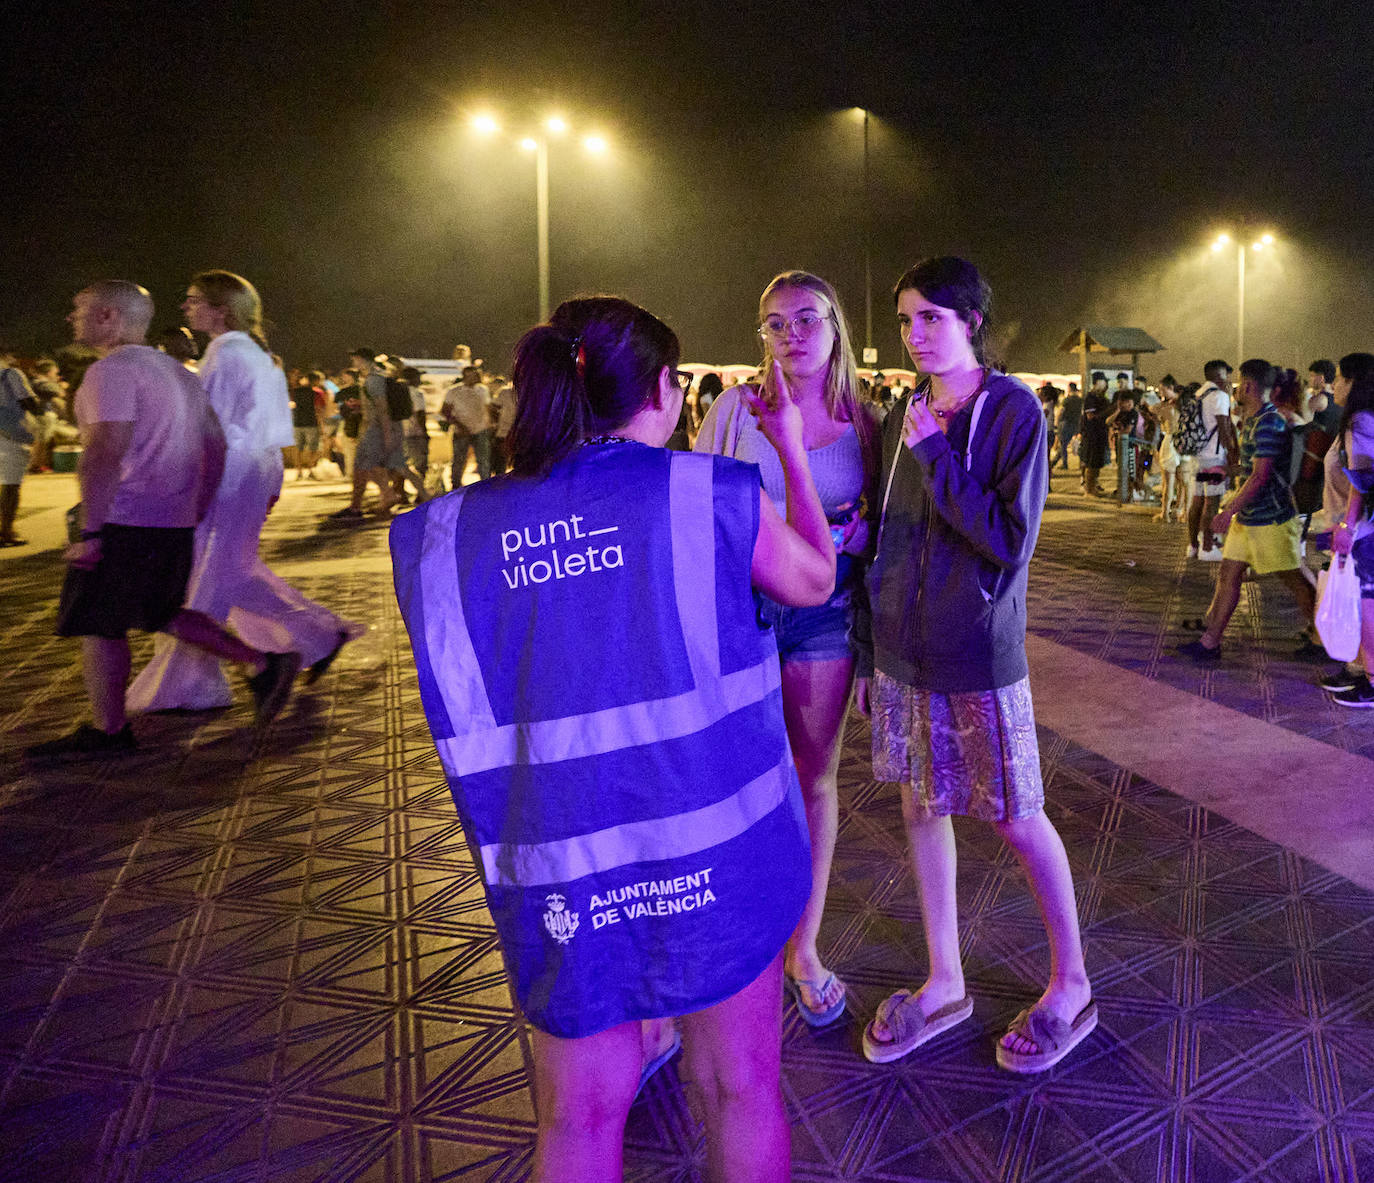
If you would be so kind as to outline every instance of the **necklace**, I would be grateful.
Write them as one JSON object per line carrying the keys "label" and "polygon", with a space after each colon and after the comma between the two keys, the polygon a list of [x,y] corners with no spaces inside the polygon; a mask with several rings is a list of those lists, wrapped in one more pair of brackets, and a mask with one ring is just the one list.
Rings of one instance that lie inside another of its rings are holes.
{"label": "necklace", "polygon": [[985,367],[981,373],[979,382],[973,391],[966,395],[953,405],[946,408],[936,408],[932,405],[930,409],[933,415],[942,421],[946,421],[960,410],[981,392],[987,380],[989,372]]}
{"label": "necklace", "polygon": [[617,443],[626,443],[635,442],[626,437],[609,433],[605,433],[584,438],[581,442],[581,446],[590,446]]}

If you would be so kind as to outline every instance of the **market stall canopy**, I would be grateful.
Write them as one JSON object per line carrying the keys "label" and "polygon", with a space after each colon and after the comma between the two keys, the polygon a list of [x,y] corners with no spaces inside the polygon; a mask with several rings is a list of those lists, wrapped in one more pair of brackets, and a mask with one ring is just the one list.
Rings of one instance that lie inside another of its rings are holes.
{"label": "market stall canopy", "polygon": [[1140,328],[1092,325],[1073,330],[1059,347],[1060,352],[1078,352],[1083,349],[1085,333],[1088,351],[1094,353],[1127,354],[1151,353],[1165,350],[1164,346]]}

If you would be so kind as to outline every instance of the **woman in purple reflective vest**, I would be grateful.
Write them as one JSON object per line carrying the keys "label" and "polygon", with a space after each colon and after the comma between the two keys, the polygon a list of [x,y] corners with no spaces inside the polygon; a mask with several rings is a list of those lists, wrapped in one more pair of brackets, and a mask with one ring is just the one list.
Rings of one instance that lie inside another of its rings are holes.
{"label": "woman in purple reflective vest", "polygon": [[663,322],[625,300],[599,297],[567,301],[516,346],[512,474],[456,490],[395,521],[391,541],[398,597],[412,640],[424,709],[485,886],[516,997],[532,1025],[538,1125],[535,1179],[620,1179],[624,1120],[639,1086],[676,1049],[675,1016],[685,1037],[685,1076],[702,1092],[713,1178],[759,1181],[789,1177],[789,1136],[780,1091],[781,952],[811,891],[805,815],[785,733],[775,644],[754,613],[751,586],[788,605],[819,605],[834,589],[835,559],[829,529],[806,462],[801,416],[779,371],[750,407],[783,463],[787,490],[785,521],[760,487],[756,468],[725,457],[666,451],[684,399],[677,338]]}

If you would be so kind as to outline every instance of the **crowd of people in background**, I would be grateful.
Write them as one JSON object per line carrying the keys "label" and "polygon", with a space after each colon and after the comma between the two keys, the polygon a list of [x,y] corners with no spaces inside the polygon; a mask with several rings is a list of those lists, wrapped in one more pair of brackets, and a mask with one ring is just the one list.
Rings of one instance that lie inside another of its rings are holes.
{"label": "crowd of people in background", "polygon": [[[491,833],[481,853],[517,996],[533,1024],[540,1091],[538,1177],[593,1177],[617,1161],[620,1123],[638,1088],[683,1045],[708,1091],[709,1155],[748,1178],[784,1177],[786,1129],[778,1091],[777,1001],[784,990],[808,1026],[838,1023],[852,999],[818,947],[836,835],[840,738],[850,705],[872,720],[872,774],[899,785],[928,958],[926,980],[889,996],[863,1028],[862,1053],[877,1064],[902,1058],[970,1017],[955,910],[954,814],[990,822],[1023,868],[1049,938],[1049,982],[996,1042],[996,1062],[1012,1073],[1042,1072],[1070,1053],[1097,1025],[1064,845],[1046,815],[1025,649],[1027,575],[1054,474],[1073,471],[1083,498],[1102,499],[1101,472],[1114,464],[1120,502],[1158,504],[1154,521],[1186,527],[1179,563],[1218,563],[1210,607],[1178,651],[1198,664],[1216,663],[1245,579],[1273,576],[1293,598],[1304,626],[1295,657],[1324,655],[1313,629],[1317,556],[1354,564],[1362,592],[1361,653],[1320,680],[1340,705],[1373,707],[1374,603],[1374,354],[1354,353],[1298,371],[1258,358],[1208,361],[1197,383],[1094,371],[1087,389],[1028,386],[1000,370],[988,347],[989,289],[972,263],[947,256],[913,266],[893,289],[899,327],[920,379],[913,389],[858,372],[837,293],[815,274],[781,272],[759,298],[760,367],[734,381],[681,368],[677,336],[648,311],[609,296],[567,302],[519,343],[511,382],[458,346],[438,377],[397,356],[358,346],[340,369],[286,366],[267,344],[259,294],[244,277],[212,269],[190,278],[179,324],[148,340],[154,302],[138,284],[108,280],[77,292],[68,322],[90,357],[82,374],[40,357],[21,371],[10,352],[0,358],[0,546],[25,546],[14,525],[22,479],[80,443],[81,504],[72,511],[57,633],[80,638],[92,721],[26,752],[37,761],[135,751],[127,712],[216,709],[233,701],[224,666],[241,667],[261,725],[280,712],[297,678],[318,679],[361,628],[291,587],[262,562],[259,536],[285,480],[344,483],[349,501],[319,522],[340,529],[376,517],[390,522],[397,592],[416,655],[422,699],[469,834]],[[664,957],[606,937],[572,946],[580,913],[640,882],[702,886],[694,901],[749,937],[708,965],[693,920]],[[131,629],[157,633],[153,658],[129,687]],[[685,812],[631,843],[601,839],[660,816],[665,801]],[[589,1096],[614,1112],[592,1137],[585,1119]],[[632,542],[639,567],[612,583],[581,578],[623,568]],[[599,950],[614,947],[624,973],[609,981]]]}
{"label": "crowd of people in background", "polygon": [[[1106,372],[1095,371],[1085,395],[1071,382],[1065,392],[1048,383],[1038,391],[1049,434],[1051,470],[1068,473],[1076,439],[1079,492],[1090,499],[1104,497],[1099,475],[1110,462],[1118,467],[1120,501],[1158,504],[1153,520],[1187,527],[1186,560],[1219,564],[1212,601],[1205,616],[1184,618],[1181,628],[1199,634],[1179,646],[1179,654],[1206,665],[1222,660],[1221,642],[1246,580],[1273,575],[1295,602],[1303,626],[1292,656],[1320,661],[1326,654],[1314,628],[1318,571],[1326,555],[1348,556],[1374,544],[1374,535],[1361,520],[1363,505],[1350,473],[1371,466],[1370,366],[1364,353],[1350,353],[1336,363],[1321,357],[1300,371],[1251,357],[1236,368],[1221,358],[1205,363],[1201,380],[1182,384],[1170,373],[1153,386],[1129,372],[1117,372],[1113,391]],[[1374,707],[1365,654],[1374,650],[1374,621],[1357,659],[1318,679],[1340,706]]]}

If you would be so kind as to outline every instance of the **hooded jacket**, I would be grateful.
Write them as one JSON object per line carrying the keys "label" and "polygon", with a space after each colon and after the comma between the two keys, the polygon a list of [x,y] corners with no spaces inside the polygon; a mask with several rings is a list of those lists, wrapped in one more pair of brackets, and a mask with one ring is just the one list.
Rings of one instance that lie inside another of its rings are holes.
{"label": "hooded jacket", "polygon": [[[854,630],[860,676],[871,676],[875,668],[910,687],[943,693],[980,692],[1011,685],[1028,675],[1025,647],[1027,570],[1035,547],[1048,486],[1047,430],[1037,397],[1019,380],[993,370],[985,384],[986,397],[974,398],[954,415],[945,434],[936,433],[908,449],[900,438],[911,394],[892,409],[885,423],[878,481],[879,521],[877,553],[867,577],[869,612],[858,612]],[[969,445],[976,410],[978,422]]]}

